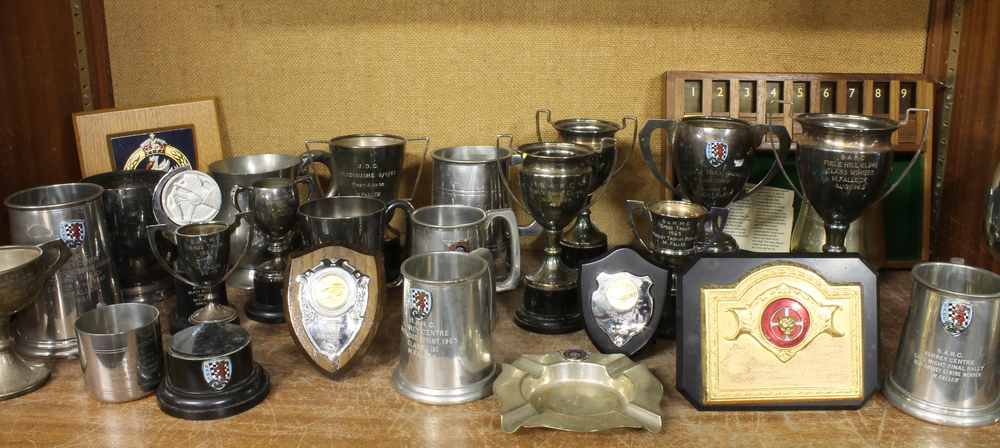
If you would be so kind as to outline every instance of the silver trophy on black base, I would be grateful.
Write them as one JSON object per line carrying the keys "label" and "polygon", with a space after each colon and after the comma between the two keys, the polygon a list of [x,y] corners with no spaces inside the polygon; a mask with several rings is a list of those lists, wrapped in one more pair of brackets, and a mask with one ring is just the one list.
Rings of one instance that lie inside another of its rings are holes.
{"label": "silver trophy on black base", "polygon": [[[627,116],[622,118],[621,125],[609,121],[577,118],[552,121],[550,110],[536,110],[536,131],[538,142],[543,142],[541,127],[541,114],[546,114],[546,120],[557,132],[560,141],[586,145],[594,148],[597,152],[594,176],[592,187],[590,202],[593,194],[602,186],[607,184],[626,164],[634,148],[639,123],[635,117]],[[570,268],[579,269],[581,261],[600,256],[608,251],[608,236],[601,231],[592,220],[589,205],[577,218],[572,226],[563,233],[559,243],[562,247],[561,258]],[[629,120],[633,121],[633,144],[619,166],[615,169],[616,148],[606,148],[602,146],[603,139],[615,138],[615,134],[626,127]]]}
{"label": "silver trophy on black base", "polygon": [[[592,184],[596,152],[589,146],[572,143],[531,143],[515,148],[510,166],[520,165],[518,179],[523,202],[515,200],[543,227],[546,238],[545,258],[540,266],[525,275],[524,303],[515,310],[515,322],[519,327],[535,333],[552,334],[572,333],[584,328],[578,296],[578,274],[561,261],[559,239],[563,229],[587,207]],[[498,148],[502,138],[514,139],[509,134],[497,137]],[[613,147],[611,138],[602,147]],[[505,177],[501,177],[506,188],[511,189]],[[599,199],[606,188],[593,200]]]}

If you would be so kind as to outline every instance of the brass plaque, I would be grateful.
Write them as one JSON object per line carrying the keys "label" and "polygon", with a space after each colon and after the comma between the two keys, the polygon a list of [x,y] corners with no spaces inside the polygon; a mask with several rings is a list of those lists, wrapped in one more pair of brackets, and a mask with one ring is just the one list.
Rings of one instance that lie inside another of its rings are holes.
{"label": "brass plaque", "polygon": [[717,404],[836,400],[863,400],[863,346],[861,284],[857,283],[831,284],[813,270],[793,263],[776,262],[756,267],[733,285],[705,286],[701,288],[702,308],[703,368],[704,404]]}
{"label": "brass plaque", "polygon": [[326,376],[335,378],[348,369],[364,355],[376,334],[381,320],[385,291],[384,270],[380,253],[367,254],[341,246],[327,244],[290,256],[288,266],[285,307],[285,315],[293,340],[313,366]]}

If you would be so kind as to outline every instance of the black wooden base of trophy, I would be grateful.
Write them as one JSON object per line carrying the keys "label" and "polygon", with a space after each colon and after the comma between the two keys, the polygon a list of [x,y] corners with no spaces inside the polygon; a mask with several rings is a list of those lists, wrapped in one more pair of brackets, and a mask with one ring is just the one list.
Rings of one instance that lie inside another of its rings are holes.
{"label": "black wooden base of trophy", "polygon": [[676,279],[673,274],[676,268],[667,267],[670,271],[668,278],[669,284],[659,322],[655,330],[655,337],[662,339],[676,339],[677,335],[677,298]]}
{"label": "black wooden base of trophy", "polygon": [[566,334],[576,332],[584,328],[584,321],[580,310],[577,288],[557,290],[543,290],[526,285],[524,292],[524,303],[515,309],[514,320],[516,325],[523,329],[534,333],[545,334]]}
{"label": "black wooden base of trophy", "polygon": [[383,262],[385,277],[390,283],[400,276],[400,270],[403,259],[401,239],[398,235],[394,237],[383,239]]}
{"label": "black wooden base of trophy", "polygon": [[565,241],[560,241],[561,250],[560,257],[561,261],[567,266],[578,271],[582,262],[604,255],[608,250],[608,246],[606,241],[602,244],[594,246],[575,246],[567,244]]}
{"label": "black wooden base of trophy", "polygon": [[254,295],[252,299],[248,301],[244,309],[247,316],[250,320],[266,324],[282,324],[286,322],[284,314],[284,282],[280,278],[278,281],[268,280],[262,280],[256,277],[254,278]]}
{"label": "black wooden base of trophy", "polygon": [[260,365],[254,362],[253,373],[238,387],[223,392],[213,393],[188,393],[175,387],[169,379],[165,377],[157,391],[157,398],[159,407],[164,413],[177,418],[188,420],[213,420],[233,416],[248,410],[252,408],[264,400],[270,392],[270,386],[269,375]]}
{"label": "black wooden base of trophy", "polygon": [[[193,287],[182,281],[178,280],[175,283],[176,309],[170,312],[168,317],[170,334],[174,334],[182,330],[191,326],[191,324],[188,319],[198,309],[208,304],[210,297],[214,297],[221,305],[228,305],[226,289],[225,284],[220,284],[213,287],[210,291],[211,296],[207,295],[204,289]],[[238,315],[232,323],[239,324]]]}

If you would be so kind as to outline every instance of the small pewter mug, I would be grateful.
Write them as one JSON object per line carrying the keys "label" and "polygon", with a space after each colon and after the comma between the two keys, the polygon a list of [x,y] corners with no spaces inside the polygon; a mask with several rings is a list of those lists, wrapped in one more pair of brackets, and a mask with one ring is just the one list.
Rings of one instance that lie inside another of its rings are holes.
{"label": "small pewter mug", "polygon": [[80,349],[80,363],[87,392],[92,399],[105,402],[125,402],[135,400],[150,394],[156,390],[162,377],[163,367],[163,350],[158,309],[151,305],[139,303],[124,303],[99,308],[83,314],[74,322]]}

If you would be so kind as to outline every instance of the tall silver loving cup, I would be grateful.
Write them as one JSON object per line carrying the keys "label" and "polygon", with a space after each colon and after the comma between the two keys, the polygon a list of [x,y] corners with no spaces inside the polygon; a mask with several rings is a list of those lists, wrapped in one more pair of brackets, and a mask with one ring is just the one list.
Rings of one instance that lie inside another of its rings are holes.
{"label": "tall silver loving cup", "polygon": [[[430,153],[433,162],[432,191],[432,205],[458,204],[477,207],[485,211],[510,207],[510,199],[508,193],[502,186],[500,176],[508,177],[512,153],[509,149],[492,146],[458,146],[437,149]],[[496,262],[496,272],[499,278],[505,278],[511,269],[507,260],[519,258],[519,253],[515,251],[511,257],[512,229],[495,223],[488,226],[488,241],[486,245],[493,252]],[[498,153],[500,160],[499,166],[497,162]]]}
{"label": "tall silver loving cup", "polygon": [[[209,164],[209,171],[213,179],[217,182],[221,192],[228,193],[237,185],[251,185],[256,180],[275,178],[293,178],[306,174],[311,160],[307,157],[298,157],[281,154],[254,154],[223,159]],[[271,258],[267,251],[267,238],[254,226],[239,226],[233,235],[230,247],[230,263],[236,263],[247,240],[251,242],[250,250],[227,281],[229,285],[242,289],[251,289],[253,285],[253,276],[255,267]],[[238,211],[231,202],[223,200],[221,208],[214,219],[234,223]],[[298,241],[299,233],[294,229],[289,238],[292,244]]]}
{"label": "tall silver loving cup", "polygon": [[1000,421],[1000,276],[980,268],[940,262],[920,263],[911,270],[915,281],[894,367],[885,380],[883,393],[891,403],[906,413],[927,421],[948,426],[971,427],[988,425]]}
{"label": "tall silver loving cup", "polygon": [[121,295],[107,241],[104,217],[100,201],[104,189],[98,185],[87,183],[73,183],[32,188],[15,193],[5,200],[10,216],[11,239],[14,244],[39,244],[58,237],[74,252],[71,258],[50,278],[34,303],[17,314],[18,319],[15,349],[22,354],[34,357],[68,357],[77,355],[77,342],[73,325],[78,316],[99,306],[121,302]]}
{"label": "tall silver loving cup", "polygon": [[[785,126],[755,124],[734,118],[694,116],[678,120],[649,119],[639,131],[639,144],[648,167],[660,183],[676,195],[708,208],[725,208],[733,201],[746,197],[768,183],[777,173],[791,146],[791,138]],[[775,133],[780,141],[776,159],[769,171],[755,186],[748,190],[744,186],[750,175],[758,146],[767,133]],[[706,220],[702,243],[708,252],[721,253],[736,252],[739,248],[735,240],[727,233],[717,238],[715,234],[724,230],[715,220]],[[671,144],[665,151],[668,170],[672,170],[676,177],[676,186],[667,181],[657,166],[651,151],[651,136],[656,129],[664,129]],[[709,246],[708,241],[716,241]]]}
{"label": "tall silver loving cup", "polygon": [[492,384],[500,370],[497,362],[493,360],[490,339],[494,288],[487,259],[492,258],[488,250],[481,248],[474,254],[458,252],[432,252],[409,257],[401,266],[404,296],[401,349],[399,364],[392,374],[393,386],[404,396],[416,401],[432,404],[455,404],[477,400],[492,394]]}
{"label": "tall silver loving cup", "polygon": [[[497,220],[503,220],[516,231],[516,217],[510,208],[493,210],[486,212],[476,207],[461,205],[430,205],[415,210],[411,216],[410,227],[409,252],[411,256],[427,252],[442,251],[453,251],[470,252],[481,247],[486,247],[487,238],[487,228]],[[515,232],[515,238],[512,239],[514,256],[509,261],[512,269],[505,279],[498,279],[496,287],[498,292],[511,290],[517,287],[521,271],[520,264],[520,244]],[[501,260],[494,260],[495,264],[500,264]]]}

